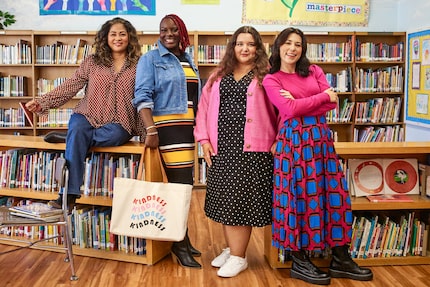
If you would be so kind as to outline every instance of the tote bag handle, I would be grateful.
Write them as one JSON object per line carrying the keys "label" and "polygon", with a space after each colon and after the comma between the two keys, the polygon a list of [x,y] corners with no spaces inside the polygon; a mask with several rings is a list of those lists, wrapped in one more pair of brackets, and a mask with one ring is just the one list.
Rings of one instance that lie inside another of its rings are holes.
{"label": "tote bag handle", "polygon": [[[163,161],[162,161],[160,152],[158,148],[154,149],[149,148],[145,146],[141,155],[138,170],[137,179],[140,180],[144,180],[144,173],[143,175],[145,164],[145,160],[148,164],[149,160],[155,163],[156,165],[147,164],[146,168],[151,168],[156,167],[160,169],[162,178],[162,182],[167,183],[168,181],[166,173],[163,165]],[[155,181],[151,179],[147,181]]]}

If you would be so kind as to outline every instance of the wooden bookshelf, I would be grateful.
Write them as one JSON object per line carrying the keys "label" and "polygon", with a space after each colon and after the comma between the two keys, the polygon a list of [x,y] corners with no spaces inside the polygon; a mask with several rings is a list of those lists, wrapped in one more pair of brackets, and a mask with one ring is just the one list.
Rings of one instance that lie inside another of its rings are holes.
{"label": "wooden bookshelf", "polygon": [[[398,59],[364,59],[358,56],[358,43],[383,43],[394,45],[399,42],[406,44],[406,33],[402,32],[349,32],[305,33],[309,44],[338,43],[351,43],[350,57],[341,60],[313,59],[312,62],[321,66],[325,72],[335,75],[345,70],[350,70],[352,83],[349,90],[338,92],[341,104],[345,99],[354,103],[367,101],[373,98],[400,98],[402,101],[399,120],[395,122],[374,122],[359,123],[355,121],[355,107],[350,119],[344,122],[329,121],[329,125],[335,133],[337,141],[336,145],[337,151],[342,158],[370,158],[381,155],[388,157],[416,157],[423,163],[430,148],[423,143],[357,143],[351,144],[358,130],[369,127],[379,128],[395,127],[404,132],[404,77],[406,46],[402,57]],[[14,45],[21,40],[27,41],[31,47],[33,61],[29,64],[0,64],[0,76],[16,75],[24,76],[27,88],[23,97],[0,97],[0,108],[13,108],[18,109],[20,101],[26,102],[38,96],[37,80],[41,78],[46,78],[52,80],[58,77],[69,77],[76,69],[79,64],[65,63],[46,64],[36,63],[36,46],[53,45],[58,42],[68,45],[75,45],[78,38],[90,44],[94,41],[95,31],[39,31],[25,30],[21,31],[5,30],[0,40],[0,44],[9,45]],[[34,147],[40,149],[64,150],[65,144],[47,144],[39,137],[53,130],[66,130],[67,126],[52,126],[42,127],[37,125],[37,116],[34,127],[26,126],[0,126],[0,147],[4,149],[15,147]],[[356,71],[370,69],[375,70],[388,68],[393,66],[397,66],[402,69],[402,81],[399,91],[382,92],[364,91],[356,89]],[[203,55],[200,61],[199,47],[212,47],[226,45],[234,31],[189,31],[193,54],[202,79],[206,79],[217,65],[216,61],[208,61],[208,55]],[[141,153],[141,146],[137,143],[130,143],[121,147],[94,149],[96,151],[136,154]],[[0,189],[1,194],[12,196],[20,191],[24,197],[50,200],[53,196],[33,191]],[[148,46],[154,45],[158,39],[158,32],[138,32],[140,44]],[[77,202],[90,205],[111,206],[111,200],[107,198],[96,197],[82,197]],[[204,160],[195,152],[194,187],[205,188],[205,184],[200,183],[200,166]],[[262,37],[268,52],[279,31],[261,32]],[[377,206],[353,201],[353,209],[364,210]],[[425,209],[429,209],[426,202],[422,203],[418,201],[408,206],[418,208],[422,204]],[[8,138],[14,134],[30,136],[27,140],[18,140],[18,137]],[[63,108],[70,108],[76,105],[78,98],[66,104]],[[147,255],[148,259],[142,259],[150,264],[156,260]],[[270,249],[265,253],[271,258],[268,262],[274,262]],[[155,179],[156,173],[147,178]],[[377,203],[378,209],[384,206]],[[406,261],[415,259],[401,259]],[[107,257],[109,253],[102,255]],[[372,262],[383,262],[377,260]]]}
{"label": "wooden bookshelf", "polygon": [[[337,152],[342,159],[365,158],[416,158],[421,162],[426,163],[430,154],[430,142],[399,142],[387,143],[373,142],[365,143],[343,142],[336,142],[335,147]],[[382,211],[410,210],[430,212],[430,198],[420,195],[413,195],[413,202],[380,203],[370,202],[366,197],[351,197],[353,212],[366,211],[371,211],[375,212]],[[424,256],[386,257],[382,258],[354,259],[360,266],[406,265],[417,264],[430,264],[430,250],[428,250],[429,255]],[[266,259],[272,268],[291,268],[291,262],[284,263],[280,263],[277,258],[277,249],[271,246],[271,226],[266,226],[264,232],[264,251]],[[329,267],[330,260],[319,259],[315,261],[318,266],[325,267]]]}
{"label": "wooden bookshelf", "polygon": [[[309,44],[308,54],[313,63],[320,65],[325,72],[336,76],[346,70],[350,71],[350,86],[347,90],[343,89],[338,92],[341,106],[345,100],[354,104],[350,119],[343,121],[329,120],[329,124],[338,142],[353,142],[361,130],[373,128],[375,130],[383,128],[387,130],[392,129],[397,133],[404,134],[404,77],[406,46],[404,47],[402,56],[398,58],[392,57],[379,58],[364,56],[359,45],[364,43],[375,44],[384,44],[393,46],[400,42],[406,45],[406,32],[350,32],[336,32],[318,33],[306,32],[306,37]],[[96,31],[57,31],[7,30],[2,34],[1,45],[14,45],[22,40],[29,43],[32,53],[31,64],[0,64],[1,70],[0,76],[6,76],[11,75],[24,76],[27,88],[24,97],[0,97],[0,107],[4,109],[13,108],[17,110],[19,101],[27,101],[38,96],[39,91],[37,84],[39,79],[53,80],[60,77],[69,77],[78,67],[79,60],[75,63],[41,63],[40,56],[36,51],[45,46],[53,47],[57,45],[65,47],[77,46],[79,38],[81,43],[92,45]],[[224,52],[218,48],[226,46],[234,31],[189,31],[191,46],[190,50],[199,69],[201,78],[205,80],[216,67]],[[356,122],[356,107],[358,102],[365,102],[375,98],[401,100],[400,118],[394,122]],[[387,69],[394,66],[402,70],[399,74],[403,77],[397,85],[401,88],[397,91],[363,91],[357,76],[358,71],[373,71]],[[67,125],[57,125],[39,126],[37,116],[34,127],[26,126],[0,126],[0,134],[42,135],[52,130],[67,130]],[[159,36],[158,32],[146,32],[138,31],[138,36],[143,52],[149,46],[155,46]],[[323,52],[331,57],[310,56],[310,50],[336,45],[342,48],[342,57],[334,52]],[[279,31],[260,33],[266,46],[266,50],[270,55],[270,49]],[[204,188],[205,184],[200,184],[200,166],[203,159],[196,154],[195,177],[195,186]],[[65,104],[63,109],[75,107],[79,97]],[[402,136],[396,135],[396,138],[402,140]]]}
{"label": "wooden bookshelf", "polygon": [[[73,246],[74,254],[79,255],[115,260],[131,262],[152,265],[160,260],[170,253],[171,242],[162,242],[150,240],[146,240],[146,255],[142,256],[141,255],[125,254],[124,252],[116,251],[99,250],[88,248],[81,248],[77,246]],[[61,151],[65,149],[65,144],[60,143],[55,144],[44,142],[43,137],[39,136],[26,136],[0,135],[0,150],[7,150],[13,148],[30,148],[42,150],[56,150]],[[0,188],[0,196],[7,196],[43,200],[49,200],[57,198],[57,194],[48,192],[35,191],[27,188]],[[145,179],[151,181],[162,181],[161,169],[154,150],[147,149],[145,155],[146,160],[145,175]],[[129,142],[121,146],[111,147],[95,147],[91,151],[125,154],[141,154],[144,149],[144,145],[137,142]],[[112,206],[112,199],[105,196],[83,196],[77,200],[78,204],[93,206]],[[0,235],[0,243],[22,245],[22,243],[7,240],[11,238]]]}

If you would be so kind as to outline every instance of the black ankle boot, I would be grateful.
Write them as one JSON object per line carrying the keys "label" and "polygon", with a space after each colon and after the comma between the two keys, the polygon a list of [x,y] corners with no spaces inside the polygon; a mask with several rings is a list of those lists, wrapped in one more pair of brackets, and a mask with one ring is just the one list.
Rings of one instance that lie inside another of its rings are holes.
{"label": "black ankle boot", "polygon": [[201,256],[201,252],[193,247],[190,241],[188,234],[188,230],[187,230],[184,240],[185,240],[187,245],[191,252],[192,256],[196,257],[200,257]]}
{"label": "black ankle boot", "polygon": [[367,268],[362,268],[357,265],[352,259],[349,253],[348,248],[349,250],[348,244],[343,246],[332,247],[332,260],[329,268],[329,272],[332,278],[347,278],[355,280],[364,281],[368,281],[373,279],[373,274],[371,270]]}
{"label": "black ankle boot", "polygon": [[180,264],[180,265],[184,267],[197,268],[201,268],[201,266],[193,257],[189,248],[186,240],[185,239],[183,240],[178,242],[174,242],[171,249],[173,260]]}
{"label": "black ankle boot", "polygon": [[326,285],[330,284],[330,276],[325,272],[321,270],[312,263],[309,258],[307,254],[303,251],[292,251],[291,256],[293,261],[292,266],[290,273],[292,278],[297,278],[309,283],[321,285]]}

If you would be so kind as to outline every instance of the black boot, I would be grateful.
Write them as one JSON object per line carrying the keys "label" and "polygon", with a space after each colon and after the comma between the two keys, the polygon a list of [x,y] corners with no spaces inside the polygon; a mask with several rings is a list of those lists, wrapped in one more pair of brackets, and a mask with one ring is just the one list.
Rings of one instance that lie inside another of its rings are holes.
{"label": "black boot", "polygon": [[364,281],[368,281],[373,279],[373,274],[371,270],[367,268],[362,268],[357,265],[352,259],[349,253],[348,248],[349,250],[348,244],[343,246],[332,247],[332,260],[329,268],[329,272],[332,278],[347,278],[355,280]]}
{"label": "black boot", "polygon": [[292,260],[293,260],[292,267],[290,271],[291,278],[297,278],[309,283],[321,285],[326,285],[330,284],[330,276],[325,272],[321,270],[313,264],[310,260],[308,256],[305,252],[301,250],[302,251],[295,251],[291,252]]}
{"label": "black boot", "polygon": [[185,240],[187,245],[191,252],[192,256],[196,257],[200,257],[201,256],[201,252],[193,247],[190,241],[188,234],[188,230],[187,230],[184,240]]}
{"label": "black boot", "polygon": [[173,260],[180,264],[180,265],[184,267],[197,268],[201,268],[201,265],[194,259],[192,255],[186,239],[183,240],[178,242],[174,242],[171,249]]}

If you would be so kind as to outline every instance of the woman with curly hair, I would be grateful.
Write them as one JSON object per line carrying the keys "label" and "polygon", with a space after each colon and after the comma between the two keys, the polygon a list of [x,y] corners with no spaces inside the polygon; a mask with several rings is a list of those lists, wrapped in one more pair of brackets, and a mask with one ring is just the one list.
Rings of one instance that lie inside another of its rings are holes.
{"label": "woman with curly hair", "polygon": [[[29,101],[25,106],[32,112],[46,114],[50,108],[60,107],[73,98],[81,89],[85,88],[85,94],[75,107],[68,124],[65,155],[70,174],[68,185],[68,196],[67,203],[70,210],[81,195],[80,188],[83,182],[84,166],[85,158],[89,149],[94,146],[119,146],[130,140],[133,135],[144,135],[144,129],[140,127],[137,113],[132,104],[137,63],[141,54],[137,34],[133,25],[127,20],[117,17],[105,22],[95,36],[95,52],[84,59],[80,66],[70,78],[50,92],[37,99]],[[55,208],[62,208],[62,194],[57,199],[48,203]]]}
{"label": "woman with curly hair", "polygon": [[207,216],[211,219],[222,224],[226,245],[222,252],[210,263],[214,267],[220,267],[217,273],[219,277],[234,277],[248,267],[246,252],[253,227],[262,227],[271,223],[272,168],[273,168],[272,156],[270,152],[275,140],[277,117],[273,106],[267,97],[262,86],[263,79],[268,71],[269,63],[261,37],[257,30],[249,26],[242,26],[234,33],[227,46],[225,54],[216,71],[211,75],[203,89],[196,119],[195,138],[202,146],[204,158],[208,165],[207,190],[204,210]]}

